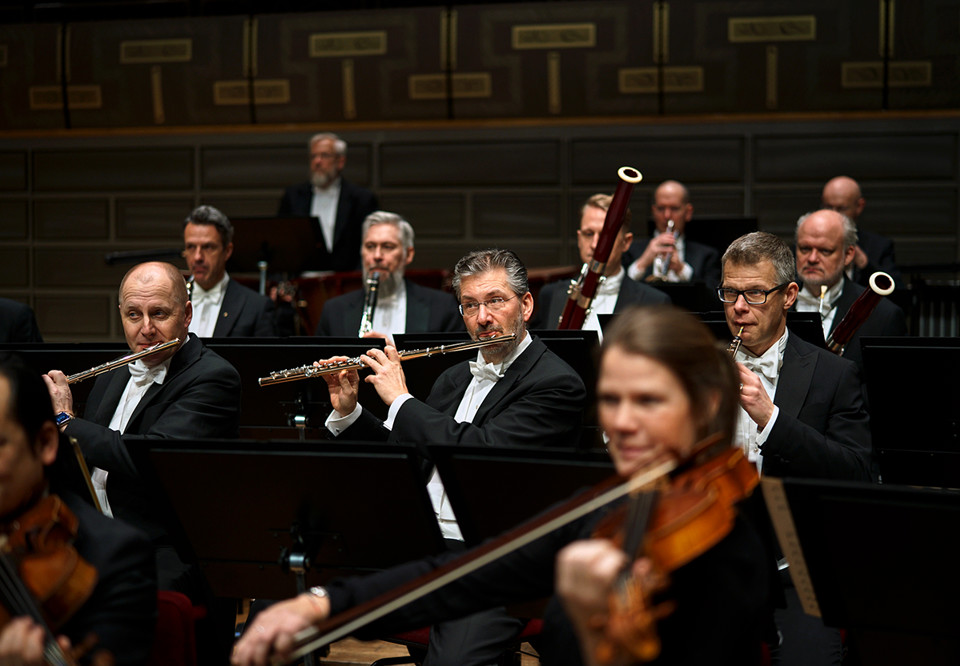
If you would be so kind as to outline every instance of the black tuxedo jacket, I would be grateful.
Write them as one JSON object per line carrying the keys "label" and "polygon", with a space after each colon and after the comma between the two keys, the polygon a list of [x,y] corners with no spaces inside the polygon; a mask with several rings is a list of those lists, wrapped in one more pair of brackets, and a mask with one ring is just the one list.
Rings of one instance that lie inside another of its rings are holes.
{"label": "black tuxedo jacket", "polygon": [[[461,332],[465,330],[462,318],[459,313],[456,300],[453,295],[442,291],[421,286],[405,279],[406,293],[406,333],[431,332]],[[360,289],[331,299],[325,302],[315,334],[319,336],[332,336],[351,337],[357,335],[363,313],[364,291]]]}
{"label": "black tuxedo jacket", "polygon": [[[902,309],[886,298],[881,298],[874,309],[845,347],[843,357],[854,362],[862,374],[863,362],[860,341],[862,337],[881,336],[907,336],[906,317]],[[847,313],[854,302],[866,289],[862,286],[844,278],[844,285],[839,298],[836,303],[837,311],[834,316],[830,332],[832,334],[836,327]]]}
{"label": "black tuxedo jacket", "polygon": [[400,407],[391,431],[384,428],[381,421],[366,410],[361,411],[360,419],[345,431],[352,438],[412,443],[418,446],[424,456],[429,457],[425,444],[434,443],[492,446],[577,446],[585,398],[585,387],[579,375],[538,338],[534,338],[526,350],[514,361],[484,400],[472,422],[459,424],[454,418],[460,402],[472,379],[468,362],[460,363],[448,369],[438,378],[426,400],[409,399]]}
{"label": "black tuxedo jacket", "polygon": [[[320,234],[316,254],[311,263],[311,270],[351,271],[360,269],[360,249],[362,241],[362,224],[366,217],[377,210],[379,206],[376,196],[367,189],[354,185],[341,177],[341,186],[334,229],[334,241],[332,251],[328,251]],[[312,184],[308,181],[287,188],[280,202],[277,217],[310,217],[313,192]]]}
{"label": "black tuxedo jacket", "polygon": [[791,333],[788,338],[779,375],[774,402],[781,411],[763,447],[763,473],[769,476],[871,481],[872,449],[868,417],[863,400],[856,366],[849,361],[808,343]]}
{"label": "black tuxedo jacket", "polygon": [[163,383],[151,385],[133,413],[123,435],[108,428],[130,376],[128,368],[124,367],[98,377],[89,397],[84,418],[73,419],[64,430],[66,434],[77,439],[89,465],[108,470],[107,493],[115,516],[125,520],[144,531],[157,544],[167,543],[166,532],[155,515],[152,497],[144,492],[142,480],[124,443],[124,436],[137,435],[160,439],[232,438],[238,435],[241,387],[239,375],[233,366],[203,344],[194,334],[174,355]]}
{"label": "black tuxedo jacket", "polygon": [[[558,322],[568,300],[567,290],[570,280],[561,280],[546,285],[540,290],[538,315],[530,327],[534,329],[553,329],[558,326]],[[671,300],[666,293],[648,285],[637,282],[624,275],[613,312],[618,313],[632,305],[645,305],[670,304]]]}
{"label": "black tuxedo jacket", "polygon": [[56,633],[66,635],[75,646],[93,632],[98,639],[95,649],[108,649],[115,658],[117,666],[138,666],[145,664],[150,654],[156,630],[157,584],[153,549],[145,535],[122,521],[111,519],[97,512],[89,503],[70,493],[60,492],[61,498],[78,519],[79,529],[73,544],[79,555],[97,569],[98,579],[92,595]]}
{"label": "black tuxedo jacket", "polygon": [[900,272],[896,265],[893,241],[885,236],[862,230],[858,230],[858,244],[867,256],[868,263],[862,270],[854,267],[853,280],[864,287],[869,286],[869,278],[875,271],[882,271],[888,273],[894,280],[898,288],[905,286]]}
{"label": "black tuxedo jacket", "polygon": [[42,342],[42,338],[32,309],[26,305],[10,299],[0,298],[0,342]]}
{"label": "black tuxedo jacket", "polygon": [[230,279],[227,283],[225,292],[212,337],[274,337],[278,335],[275,314],[275,305],[270,299]]}
{"label": "black tuxedo jacket", "polygon": [[[720,253],[713,247],[688,240],[684,242],[684,261],[692,267],[693,271],[692,281],[703,281],[709,289],[716,288],[719,284],[721,271],[720,260]],[[642,255],[650,241],[650,238],[636,238],[622,257],[622,265],[627,268]],[[643,277],[649,277],[652,273],[652,266],[647,269]]]}

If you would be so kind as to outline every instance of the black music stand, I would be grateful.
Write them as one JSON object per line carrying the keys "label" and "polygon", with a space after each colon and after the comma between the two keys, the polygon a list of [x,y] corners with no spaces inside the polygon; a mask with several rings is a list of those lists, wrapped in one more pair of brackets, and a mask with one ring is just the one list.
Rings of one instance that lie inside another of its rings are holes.
{"label": "black music stand", "polygon": [[883,482],[940,487],[960,488],[960,387],[952,379],[960,373],[960,338],[865,337],[861,339],[864,365],[864,380],[870,401],[872,441]]}
{"label": "black music stand", "polygon": [[455,445],[428,445],[429,453],[438,470],[466,543],[471,546],[500,534],[531,518],[558,502],[615,474],[611,460],[605,452],[533,447],[508,448],[470,447]]}
{"label": "black music stand", "polygon": [[847,641],[862,666],[889,666],[911,663],[928,665],[955,664],[960,660],[960,640],[957,629],[960,624],[960,570],[956,566],[960,551],[953,528],[960,520],[960,494],[954,492],[820,480],[764,478],[763,493],[805,612],[818,609],[826,625],[847,629]]}
{"label": "black music stand", "polygon": [[[689,240],[716,248],[722,255],[733,241],[744,235],[758,230],[758,221],[756,217],[709,217],[695,216],[686,225],[684,234]],[[717,285],[707,285],[713,289]]]}
{"label": "black music stand", "polygon": [[298,274],[309,269],[310,260],[316,252],[317,244],[323,242],[316,219],[308,217],[288,218],[271,218],[250,217],[231,219],[234,230],[234,250],[227,264],[228,271],[232,273],[260,273],[262,288],[268,271],[274,274]]}
{"label": "black music stand", "polygon": [[[294,368],[309,364],[314,361],[340,355],[355,357],[375,347],[383,348],[384,340],[351,338],[207,338],[204,344],[235,366],[241,376],[241,412],[240,425],[245,428],[274,429],[288,427],[299,427],[301,439],[306,439],[307,429],[313,438],[327,436],[327,431],[321,427],[330,411],[329,394],[325,380],[321,377],[260,387],[258,378],[267,376],[273,371]],[[362,405],[379,415],[386,415],[386,409],[373,387],[361,381],[359,389]]]}
{"label": "black music stand", "polygon": [[406,446],[350,442],[318,443],[213,440],[177,441],[128,437],[123,439],[142,477],[156,495],[158,512],[183,561],[198,564],[215,597],[284,599],[298,593],[297,580],[279,563],[282,556],[304,564],[303,585],[317,585],[337,575],[369,572],[443,551],[443,543],[416,451]]}

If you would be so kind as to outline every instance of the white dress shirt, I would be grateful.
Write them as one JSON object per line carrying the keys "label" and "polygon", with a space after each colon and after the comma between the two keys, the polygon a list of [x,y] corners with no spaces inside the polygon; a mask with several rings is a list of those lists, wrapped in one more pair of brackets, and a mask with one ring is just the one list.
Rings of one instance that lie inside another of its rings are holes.
{"label": "white dress shirt", "polygon": [[406,320],[407,298],[405,281],[401,280],[398,289],[389,297],[378,296],[373,319],[373,331],[381,332],[389,335],[402,334],[406,332]]}
{"label": "white dress shirt", "polygon": [[194,281],[191,297],[191,302],[193,306],[193,316],[188,330],[200,337],[212,337],[216,326],[224,298],[229,276],[225,273],[221,280],[209,290],[205,290]]}
{"label": "white dress shirt", "polygon": [[[687,282],[692,280],[693,276],[693,267],[684,261],[685,253],[685,240],[683,235],[675,235],[675,250],[678,260],[683,264],[683,268],[679,274],[673,271],[669,271],[664,279],[669,282]],[[633,279],[639,281],[643,281],[645,271],[640,271],[636,260],[628,267],[628,275]],[[658,269],[658,262],[662,262],[662,257],[656,257],[652,266],[654,270],[654,274],[659,274]],[[662,232],[654,231],[654,239]]]}
{"label": "white dress shirt", "polygon": [[798,292],[796,308],[798,312],[818,312],[821,317],[824,339],[827,339],[837,312],[836,304],[842,292],[845,279],[841,278],[838,282],[827,290],[822,299],[819,293],[815,294],[810,293],[805,287]]}
{"label": "white dress shirt", "polygon": [[[776,394],[779,375],[789,331],[786,329],[782,337],[759,357],[742,346],[736,355],[736,361],[745,365],[757,374],[768,396],[773,400]],[[779,414],[779,407],[774,404],[774,411],[765,427],[759,431],[758,426],[740,405],[739,410],[735,443],[741,447],[750,461],[755,462],[759,473],[762,469],[762,455],[761,448],[767,440]]]}
{"label": "white dress shirt", "polygon": [[599,284],[595,295],[591,302],[589,311],[581,328],[585,330],[594,330],[598,332],[599,339],[602,343],[602,332],[598,316],[600,314],[613,314],[626,271],[622,269],[616,275],[605,277]]}
{"label": "white dress shirt", "polygon": [[325,189],[314,187],[310,215],[319,219],[321,229],[327,250],[331,253],[333,248],[335,227],[339,196],[341,188],[341,181],[339,177]]}

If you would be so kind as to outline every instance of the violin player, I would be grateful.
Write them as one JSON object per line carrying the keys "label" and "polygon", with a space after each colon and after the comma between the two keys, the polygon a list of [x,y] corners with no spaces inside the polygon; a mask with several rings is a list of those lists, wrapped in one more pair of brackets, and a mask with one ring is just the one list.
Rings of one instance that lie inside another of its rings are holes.
{"label": "violin player", "polygon": [[[109,653],[117,666],[144,664],[151,651],[155,629],[156,585],[153,551],[146,536],[125,523],[102,516],[88,503],[51,481],[51,468],[58,456],[59,434],[49,396],[43,381],[15,356],[0,357],[0,523],[7,538],[13,540],[12,527],[38,512],[43,501],[58,497],[78,520],[79,526],[72,544],[81,558],[95,569],[95,579],[89,579],[90,595],[63,625],[53,630],[64,650],[95,636],[96,640],[91,649],[95,664],[100,654]],[[33,619],[17,615],[0,630],[0,664],[43,664],[44,631]]]}
{"label": "violin player", "polygon": [[[727,353],[719,349],[709,331],[691,315],[666,305],[630,308],[613,321],[603,342],[597,393],[599,419],[609,438],[609,451],[618,472],[628,476],[664,461],[687,458],[700,441],[714,434],[716,452],[742,455],[730,446],[739,404],[737,372]],[[608,625],[606,594],[600,604],[577,597],[577,579],[585,574],[582,552],[599,546],[592,536],[597,525],[611,510],[604,507],[552,532],[432,592],[355,633],[358,638],[372,638],[501,605],[542,598],[558,593],[547,605],[537,649],[545,666],[595,664],[594,635]],[[735,513],[723,538],[668,574],[672,584],[661,594],[675,603],[675,610],[655,625],[662,647],[655,664],[728,664],[732,666],[760,663],[762,641],[771,624],[769,597],[773,582],[771,552],[748,514]],[[367,577],[343,579],[273,606],[249,623],[233,654],[235,666],[267,664],[271,658],[289,654],[296,633],[429,572],[451,559],[449,554],[405,564]],[[632,659],[614,651],[610,663],[632,663]],[[615,555],[617,570],[631,558]],[[747,463],[747,475],[756,483],[756,471]],[[614,547],[604,541],[600,547],[606,552]]]}

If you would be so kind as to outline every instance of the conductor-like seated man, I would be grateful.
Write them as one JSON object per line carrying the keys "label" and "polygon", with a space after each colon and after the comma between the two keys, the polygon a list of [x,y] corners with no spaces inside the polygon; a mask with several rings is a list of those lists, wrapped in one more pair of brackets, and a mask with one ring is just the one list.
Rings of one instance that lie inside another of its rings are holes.
{"label": "conductor-like seated man", "polygon": [[91,392],[82,418],[74,413],[72,393],[65,374],[55,369],[44,375],[61,430],[78,441],[92,470],[99,500],[105,511],[142,529],[153,542],[157,558],[159,588],[177,590],[198,598],[199,592],[191,573],[175,552],[166,529],[155,512],[155,499],[146,492],[141,476],[127,449],[126,436],[137,435],[160,439],[232,438],[238,435],[240,404],[240,378],[233,366],[205,346],[196,335],[188,332],[193,310],[187,298],[186,285],[178,269],[169,263],[152,262],[134,266],[122,280],[119,293],[119,311],[125,337],[131,352],[141,352],[157,344],[179,339],[181,343],[99,376]]}
{"label": "conductor-like seated man", "polygon": [[[464,328],[454,297],[449,293],[421,286],[404,277],[405,269],[414,259],[414,231],[411,225],[397,214],[378,210],[367,217],[363,225],[363,243],[360,251],[364,285],[374,272],[378,275],[377,294],[369,329],[363,337],[382,337],[392,341],[392,336],[399,333],[442,332],[462,332]],[[356,336],[361,332],[367,288],[332,298],[324,304],[316,334],[322,336]]]}
{"label": "conductor-like seated man", "polygon": [[[354,370],[326,376],[333,412],[326,425],[335,434],[355,439],[412,442],[422,446],[434,443],[491,446],[573,446],[578,440],[586,392],[583,382],[574,370],[525,329],[534,305],[527,281],[527,271],[517,256],[507,249],[473,251],[459,260],[454,271],[453,286],[466,329],[473,340],[486,341],[514,333],[515,339],[479,348],[475,361],[464,361],[443,372],[424,401],[407,393],[404,372],[396,348],[374,349],[361,357],[373,372],[365,378],[390,409],[384,423],[357,404],[358,373]],[[433,627],[428,651],[428,663],[450,665],[491,663],[519,633],[524,624],[499,609]],[[463,538],[435,469],[427,486],[441,529],[451,549]]]}
{"label": "conductor-like seated man", "polygon": [[[603,278],[590,305],[590,310],[583,324],[582,329],[600,331],[599,314],[609,314],[621,312],[631,305],[670,304],[670,298],[664,292],[629,278],[621,264],[622,253],[632,244],[633,235],[630,229],[630,211],[627,209],[606,263]],[[580,226],[577,232],[578,247],[581,260],[585,264],[592,261],[606,218],[606,214],[613,197],[606,194],[595,194],[586,201],[581,210]],[[539,314],[533,328],[556,329],[569,297],[567,292],[570,282],[562,280],[546,285],[540,292]]]}
{"label": "conductor-like seated man", "polygon": [[310,180],[287,188],[279,204],[277,217],[313,217],[318,219],[323,242],[318,244],[317,254],[313,259],[312,269],[320,271],[351,271],[359,268],[359,252],[361,241],[361,226],[364,219],[379,208],[376,196],[365,188],[352,184],[341,176],[347,157],[347,143],[334,134],[321,132],[308,140]]}
{"label": "conductor-like seated man", "polygon": [[232,280],[226,271],[226,263],[233,253],[233,227],[227,216],[213,206],[202,205],[192,211],[184,222],[184,256],[191,274],[190,300],[194,309],[189,329],[199,337],[270,337],[278,335],[274,303],[268,298]]}

